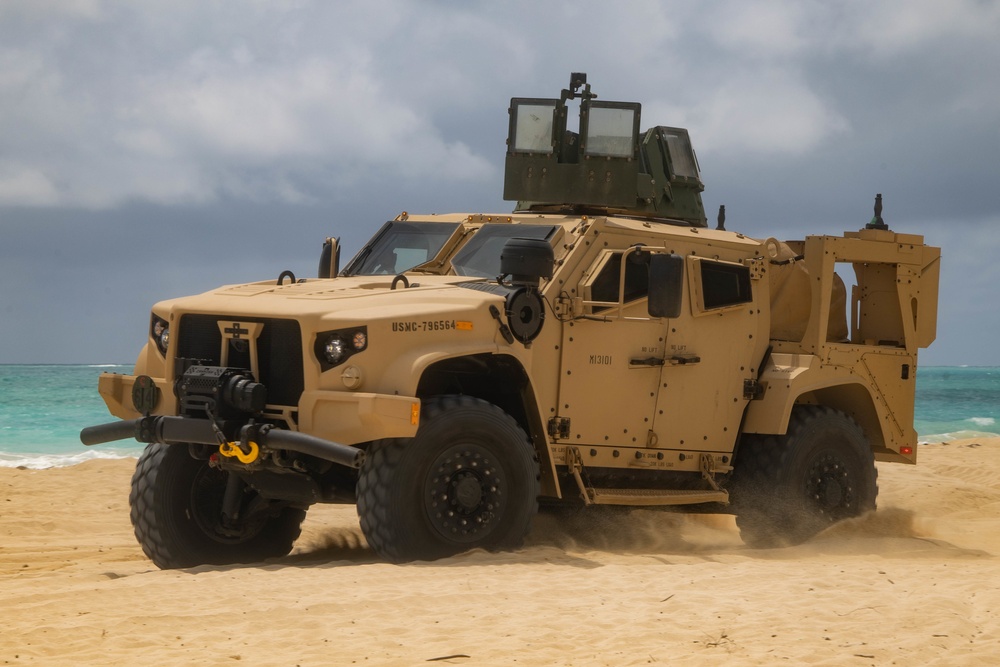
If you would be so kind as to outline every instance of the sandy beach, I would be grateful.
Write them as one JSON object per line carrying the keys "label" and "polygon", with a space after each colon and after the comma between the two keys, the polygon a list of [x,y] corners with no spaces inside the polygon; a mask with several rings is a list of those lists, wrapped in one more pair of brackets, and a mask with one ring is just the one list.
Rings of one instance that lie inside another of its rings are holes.
{"label": "sandy beach", "polygon": [[627,516],[601,515],[564,524],[540,515],[524,550],[501,554],[474,552],[443,561],[398,566],[380,562],[364,543],[353,506],[314,506],[291,556],[259,565],[159,571],[144,557],[131,532],[127,496],[134,460],[98,461],[49,470],[0,469],[0,660],[3,664],[200,665],[648,665],[995,665],[1000,649],[1000,438],[921,446],[918,466],[879,464],[879,511],[843,524],[798,547],[769,550],[746,549],[731,517],[636,511]]}

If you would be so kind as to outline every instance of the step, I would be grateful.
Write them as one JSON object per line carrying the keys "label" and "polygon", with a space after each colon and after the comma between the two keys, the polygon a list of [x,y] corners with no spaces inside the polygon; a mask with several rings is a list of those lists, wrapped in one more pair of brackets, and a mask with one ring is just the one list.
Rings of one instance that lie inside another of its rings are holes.
{"label": "step", "polygon": [[613,489],[587,488],[587,493],[590,498],[591,503],[601,505],[656,506],[681,505],[707,503],[717,503],[728,504],[729,494],[724,490],[684,490],[662,489]]}

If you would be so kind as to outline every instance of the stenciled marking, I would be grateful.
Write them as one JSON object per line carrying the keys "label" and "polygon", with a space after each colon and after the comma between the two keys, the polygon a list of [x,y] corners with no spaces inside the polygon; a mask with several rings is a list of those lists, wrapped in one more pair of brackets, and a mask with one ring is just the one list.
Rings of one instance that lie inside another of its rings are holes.
{"label": "stenciled marking", "polygon": [[471,322],[457,322],[454,320],[429,320],[421,321],[413,320],[411,321],[398,321],[392,322],[392,331],[404,333],[424,332],[447,331],[460,329],[463,330],[472,330]]}

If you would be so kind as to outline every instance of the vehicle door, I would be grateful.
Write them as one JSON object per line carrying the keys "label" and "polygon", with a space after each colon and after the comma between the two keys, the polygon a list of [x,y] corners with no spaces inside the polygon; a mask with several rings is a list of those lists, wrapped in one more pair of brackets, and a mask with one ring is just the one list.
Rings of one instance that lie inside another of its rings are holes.
{"label": "vehicle door", "polygon": [[564,428],[562,435],[567,444],[595,446],[645,446],[652,424],[662,367],[657,360],[663,357],[667,321],[649,316],[647,312],[648,270],[635,249],[601,250],[583,272],[577,285],[573,319],[563,326],[558,413]]}
{"label": "vehicle door", "polygon": [[757,374],[756,364],[763,358],[768,342],[768,331],[762,329],[761,299],[765,305],[769,295],[755,293],[754,288],[759,284],[749,264],[688,255],[685,260],[683,299],[680,316],[667,321],[664,362],[660,370],[653,429],[656,448],[686,451],[731,452]]}

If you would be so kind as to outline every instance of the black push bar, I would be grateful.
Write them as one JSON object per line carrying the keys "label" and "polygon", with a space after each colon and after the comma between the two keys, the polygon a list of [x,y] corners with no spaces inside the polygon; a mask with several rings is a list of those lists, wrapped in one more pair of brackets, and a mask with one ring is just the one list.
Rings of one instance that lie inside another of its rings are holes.
{"label": "black push bar", "polygon": [[[82,428],[80,435],[83,444],[90,446],[123,439],[134,438],[139,442],[169,444],[219,444],[217,433],[210,420],[161,415],[109,423]],[[265,425],[257,429],[254,438],[258,445],[302,453],[352,468],[360,468],[365,459],[365,452],[358,448],[326,440],[299,432],[275,428]]]}

